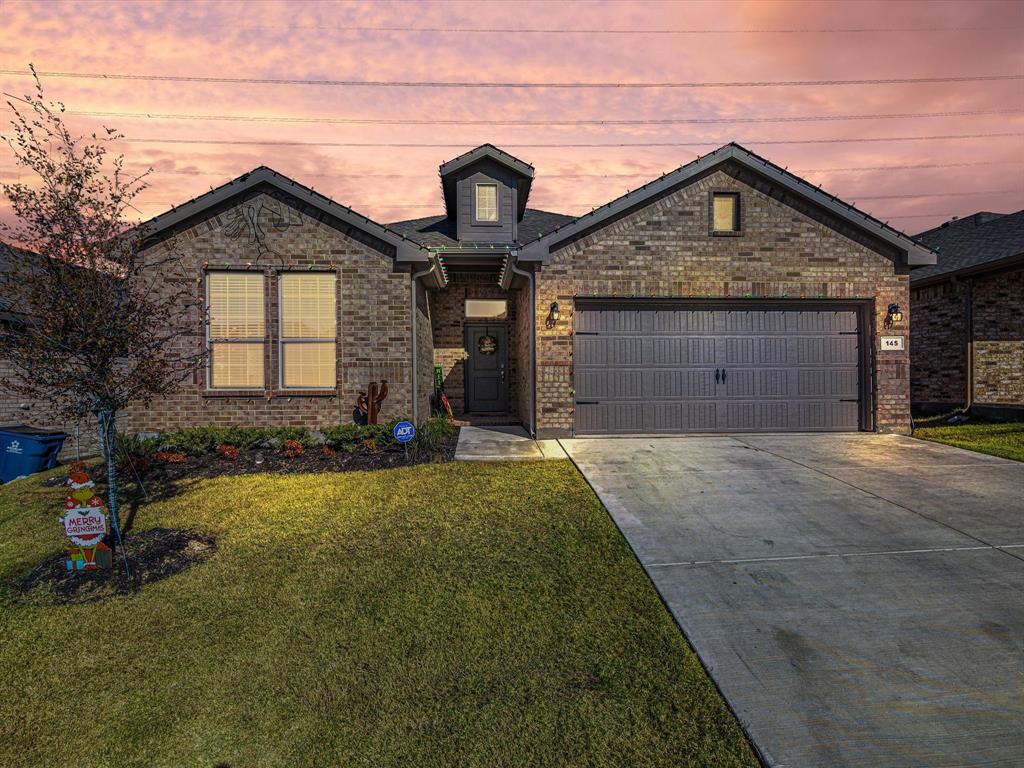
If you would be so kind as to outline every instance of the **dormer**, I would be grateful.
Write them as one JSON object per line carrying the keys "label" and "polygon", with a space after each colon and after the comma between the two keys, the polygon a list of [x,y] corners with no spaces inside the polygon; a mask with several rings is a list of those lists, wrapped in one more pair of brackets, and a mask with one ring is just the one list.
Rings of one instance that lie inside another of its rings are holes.
{"label": "dormer", "polygon": [[454,224],[457,239],[462,243],[515,243],[518,235],[518,223],[522,220],[534,173],[533,167],[489,144],[485,144],[441,165],[439,169],[448,219]]}

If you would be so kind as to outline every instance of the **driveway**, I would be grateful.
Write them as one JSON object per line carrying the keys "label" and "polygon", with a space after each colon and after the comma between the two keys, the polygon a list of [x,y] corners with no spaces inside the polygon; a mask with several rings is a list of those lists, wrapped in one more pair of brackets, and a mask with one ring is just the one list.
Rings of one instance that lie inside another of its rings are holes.
{"label": "driveway", "polygon": [[897,436],[849,435],[779,435],[563,440],[562,444],[602,499],[684,631],[769,765],[791,768],[862,766],[873,768],[1024,765],[1024,464]]}

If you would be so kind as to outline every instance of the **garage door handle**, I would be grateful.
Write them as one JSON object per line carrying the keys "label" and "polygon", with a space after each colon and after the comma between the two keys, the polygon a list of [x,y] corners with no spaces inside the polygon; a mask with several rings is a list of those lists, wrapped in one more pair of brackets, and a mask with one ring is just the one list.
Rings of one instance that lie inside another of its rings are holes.
{"label": "garage door handle", "polygon": [[722,382],[724,383],[726,379],[726,369],[722,369],[721,378]]}
{"label": "garage door handle", "polygon": [[715,377],[716,383],[718,383],[720,379],[720,374],[719,369],[716,368],[715,373]]}

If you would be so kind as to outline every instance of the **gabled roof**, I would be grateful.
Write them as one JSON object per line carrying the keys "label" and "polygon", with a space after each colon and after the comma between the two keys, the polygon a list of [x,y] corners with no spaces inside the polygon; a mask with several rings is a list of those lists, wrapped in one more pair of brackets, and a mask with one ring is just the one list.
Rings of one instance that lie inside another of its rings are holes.
{"label": "gabled roof", "polygon": [[809,201],[819,208],[853,225],[873,238],[893,246],[903,254],[907,266],[932,265],[936,264],[936,256],[931,248],[834,196],[733,142],[691,162],[556,229],[541,236],[521,249],[519,259],[526,261],[547,261],[550,252],[566,241],[600,228],[666,194],[728,161],[737,163],[790,192]]}
{"label": "gabled roof", "polygon": [[[444,215],[390,223],[388,227],[429,248],[453,249],[460,248],[476,248],[473,243],[460,242],[457,238],[456,223]],[[535,239],[542,234],[574,220],[574,216],[527,208],[518,226],[520,245]],[[502,251],[518,247],[515,243],[500,244]],[[496,243],[479,244],[479,249],[495,249]]]}
{"label": "gabled roof", "polygon": [[271,187],[306,203],[334,218],[369,234],[381,241],[396,248],[396,260],[418,262],[427,261],[429,257],[423,246],[351,209],[265,166],[261,166],[150,220],[141,226],[147,227],[147,237],[153,237],[245,192],[263,185]]}
{"label": "gabled roof", "polygon": [[960,273],[998,267],[1002,263],[1024,256],[1024,210],[1009,214],[1000,214],[988,212],[979,212],[967,217],[949,221],[933,229],[921,233],[915,237],[938,251],[939,260],[936,265],[914,270],[911,276],[912,283],[939,277],[948,277]]}
{"label": "gabled roof", "polygon": [[439,172],[441,178],[446,210],[449,216],[454,217],[455,205],[455,185],[452,174],[477,162],[484,160],[490,160],[507,168],[522,179],[517,198],[518,205],[517,216],[521,222],[525,213],[527,200],[534,175],[533,166],[488,143],[479,146],[440,165]]}

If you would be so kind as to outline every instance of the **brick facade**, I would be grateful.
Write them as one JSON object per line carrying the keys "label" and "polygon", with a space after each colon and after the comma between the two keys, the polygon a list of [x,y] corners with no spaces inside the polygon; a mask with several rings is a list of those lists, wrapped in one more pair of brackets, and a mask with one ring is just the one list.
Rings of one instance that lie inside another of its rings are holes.
{"label": "brick facade", "polygon": [[911,353],[911,394],[913,404],[929,410],[952,408],[963,404],[966,393],[966,325],[967,293],[964,284],[947,281],[936,285],[911,289],[911,307],[914,314],[910,343]]}
{"label": "brick facade", "polygon": [[[358,230],[340,225],[286,197],[257,192],[175,234],[173,240],[155,245],[151,251],[156,259],[165,248],[174,247],[184,258],[187,273],[193,276],[197,295],[202,295],[207,270],[256,270],[265,275],[266,329],[265,390],[230,393],[206,389],[205,372],[181,386],[178,392],[161,400],[159,407],[131,409],[128,422],[130,431],[149,431],[196,425],[289,425],[320,426],[351,422],[355,397],[373,381],[388,380],[390,392],[382,406],[381,420],[411,416],[411,339],[410,276],[408,268],[398,267],[386,248]],[[288,270],[307,271],[311,269],[333,271],[338,275],[337,388],[312,394],[279,388],[276,315],[277,275]],[[287,223],[261,221],[265,239],[261,247],[237,227],[239,208],[244,217],[266,215],[262,204],[270,209],[289,208]],[[195,335],[181,342],[191,351],[200,350],[206,339],[201,317],[195,312]]]}
{"label": "brick facade", "polygon": [[[912,363],[912,397],[915,404],[929,410],[963,407],[967,396],[966,374],[968,339],[973,353],[973,382],[972,405],[1024,407],[1024,270],[1017,269],[941,282],[913,288],[910,295],[915,322],[911,343]],[[967,328],[970,317],[973,333]]]}
{"label": "brick facade", "polygon": [[[886,309],[890,303],[898,303],[906,314],[902,323],[885,334],[908,334],[908,277],[890,259],[869,247],[851,231],[848,236],[720,170],[671,193],[551,253],[550,263],[539,269],[536,314],[538,339],[537,366],[538,434],[566,434],[573,428],[572,311],[574,296],[767,298],[771,297],[869,299],[874,301],[874,347],[878,350]],[[909,350],[877,352],[875,404],[877,428],[881,431],[907,433],[910,427]],[[709,195],[711,190],[740,192],[743,234],[723,238],[710,234]],[[554,328],[546,328],[544,322],[552,301],[560,304],[561,318]]]}

